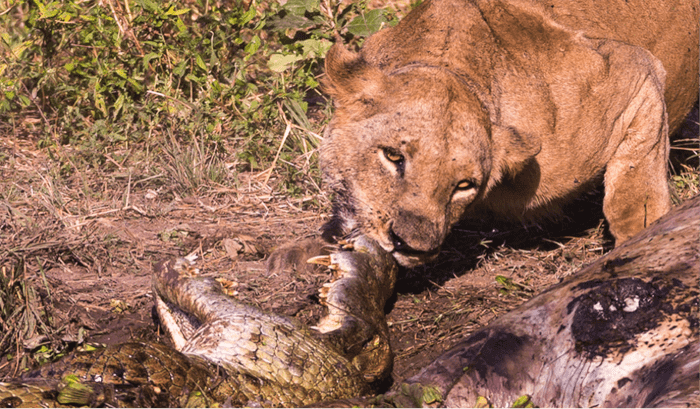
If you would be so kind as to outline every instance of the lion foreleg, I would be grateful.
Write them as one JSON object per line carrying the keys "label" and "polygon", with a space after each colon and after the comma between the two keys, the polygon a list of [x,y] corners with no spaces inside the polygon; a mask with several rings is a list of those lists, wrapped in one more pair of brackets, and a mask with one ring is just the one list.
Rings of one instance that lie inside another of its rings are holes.
{"label": "lion foreleg", "polygon": [[617,246],[669,211],[671,207],[670,191],[667,179],[669,147],[667,115],[663,94],[663,79],[651,73],[644,77],[642,85],[625,110],[615,123],[615,131],[624,133],[624,137],[608,164],[605,173],[605,195],[603,209]]}

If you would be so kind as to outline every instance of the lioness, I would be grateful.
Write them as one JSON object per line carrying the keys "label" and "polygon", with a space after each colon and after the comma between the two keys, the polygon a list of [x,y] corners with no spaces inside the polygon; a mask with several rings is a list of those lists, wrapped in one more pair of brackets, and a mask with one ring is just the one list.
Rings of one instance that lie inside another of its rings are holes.
{"label": "lioness", "polygon": [[[426,0],[395,27],[384,29],[370,37],[357,55],[335,44],[327,54],[325,86],[337,109],[328,127],[320,150],[320,163],[328,186],[335,194],[334,217],[325,227],[325,238],[362,233],[375,240],[404,266],[415,266],[435,258],[450,228],[459,220],[489,214],[516,220],[534,220],[560,211],[561,205],[603,181],[605,193],[603,210],[616,244],[624,241],[667,212],[671,205],[667,180],[668,134],[680,124],[698,97],[698,4],[696,0],[579,0]],[[281,248],[267,266],[273,270],[300,262],[318,250],[319,241]]]}

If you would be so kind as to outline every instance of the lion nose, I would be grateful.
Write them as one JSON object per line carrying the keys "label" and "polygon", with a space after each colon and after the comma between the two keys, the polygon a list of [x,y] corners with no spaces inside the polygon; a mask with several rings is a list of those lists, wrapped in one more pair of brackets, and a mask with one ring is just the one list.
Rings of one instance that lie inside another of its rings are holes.
{"label": "lion nose", "polygon": [[422,257],[429,253],[438,253],[445,235],[445,229],[444,222],[439,215],[423,214],[426,212],[415,212],[403,209],[399,209],[394,218],[389,226],[387,237],[392,243],[395,251],[403,253],[413,253]]}
{"label": "lion nose", "polygon": [[433,249],[426,251],[418,250],[408,245],[404,239],[394,232],[393,228],[389,228],[389,235],[395,251],[407,254],[417,254],[434,253],[440,250],[438,248]]}
{"label": "lion nose", "polygon": [[390,238],[394,247],[396,251],[414,251],[416,250],[407,245],[405,241],[394,232],[392,228],[389,231]]}

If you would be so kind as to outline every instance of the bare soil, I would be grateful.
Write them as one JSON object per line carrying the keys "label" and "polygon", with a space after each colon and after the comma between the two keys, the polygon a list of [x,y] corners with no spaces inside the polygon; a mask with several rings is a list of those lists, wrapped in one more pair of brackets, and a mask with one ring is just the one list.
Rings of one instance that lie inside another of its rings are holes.
{"label": "bare soil", "polygon": [[[318,303],[317,291],[330,277],[323,271],[306,276],[293,272],[283,276],[269,276],[264,267],[265,259],[276,246],[314,234],[328,216],[326,198],[315,197],[322,205],[312,207],[310,198],[290,198],[281,193],[271,192],[264,182],[267,174],[237,174],[239,189],[216,187],[184,198],[148,169],[125,167],[106,174],[87,167],[64,175],[49,151],[36,148],[36,141],[0,136],[0,149],[9,155],[0,165],[0,271],[5,279],[15,272],[37,291],[37,298],[24,304],[39,311],[34,328],[25,321],[17,321],[17,346],[0,357],[0,380],[20,375],[23,369],[39,364],[48,346],[50,358],[83,342],[111,344],[133,339],[161,339],[161,333],[154,317],[150,277],[152,265],[166,258],[194,253],[200,257],[203,273],[228,279],[240,298],[268,310],[300,318],[304,323],[314,323],[324,311]],[[485,222],[483,226],[458,226],[448,240],[437,264],[401,272],[396,295],[387,308],[395,357],[393,383],[408,378],[457,341],[603,254],[613,245],[606,232],[600,209],[600,194],[592,194],[571,205],[567,219],[541,226],[503,226]],[[686,155],[684,171],[697,181],[698,168]],[[681,192],[681,201],[698,193],[697,184]],[[12,313],[5,313],[6,320],[3,325],[11,323]]]}

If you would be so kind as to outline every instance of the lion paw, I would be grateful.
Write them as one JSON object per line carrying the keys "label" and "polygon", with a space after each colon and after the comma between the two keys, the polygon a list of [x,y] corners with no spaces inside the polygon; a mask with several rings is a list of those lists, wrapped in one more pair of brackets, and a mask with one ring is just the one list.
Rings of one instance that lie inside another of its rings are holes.
{"label": "lion paw", "polygon": [[281,246],[272,253],[266,263],[266,269],[269,274],[280,274],[286,271],[295,271],[303,273],[308,272],[312,272],[317,268],[316,265],[307,263],[307,260],[313,257],[330,254],[333,246],[320,238],[312,238],[296,242],[291,242]]}

